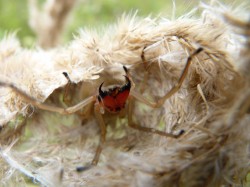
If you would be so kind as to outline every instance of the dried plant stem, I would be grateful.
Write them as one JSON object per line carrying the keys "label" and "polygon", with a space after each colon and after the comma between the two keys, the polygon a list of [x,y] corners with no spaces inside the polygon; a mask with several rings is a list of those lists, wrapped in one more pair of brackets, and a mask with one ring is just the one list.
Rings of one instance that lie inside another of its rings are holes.
{"label": "dried plant stem", "polygon": [[54,47],[58,45],[66,20],[67,17],[74,6],[76,0],[47,0],[43,8],[43,12],[38,10],[37,0],[29,0],[30,18],[30,25],[31,27],[37,35],[38,39],[38,45],[45,49]]}

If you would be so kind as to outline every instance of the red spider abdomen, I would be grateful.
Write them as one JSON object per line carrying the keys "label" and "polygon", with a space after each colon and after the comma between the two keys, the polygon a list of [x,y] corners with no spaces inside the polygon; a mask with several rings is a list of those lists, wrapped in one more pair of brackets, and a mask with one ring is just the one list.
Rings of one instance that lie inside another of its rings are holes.
{"label": "red spider abdomen", "polygon": [[118,112],[120,111],[125,107],[126,101],[129,95],[129,90],[122,90],[124,91],[120,91],[116,94],[114,95],[110,94],[112,95],[107,95],[103,98],[102,99],[103,104],[106,109],[111,112]]}
{"label": "red spider abdomen", "polygon": [[[102,88],[103,82],[99,87],[99,94],[97,98],[98,98],[99,104],[110,112],[115,113],[119,112],[120,111],[124,108],[129,95],[131,86],[131,82],[128,76],[127,75],[125,76],[126,82],[126,84],[120,87],[121,86],[116,86],[106,91],[103,91]],[[126,73],[127,74],[127,70],[125,66],[123,67]]]}

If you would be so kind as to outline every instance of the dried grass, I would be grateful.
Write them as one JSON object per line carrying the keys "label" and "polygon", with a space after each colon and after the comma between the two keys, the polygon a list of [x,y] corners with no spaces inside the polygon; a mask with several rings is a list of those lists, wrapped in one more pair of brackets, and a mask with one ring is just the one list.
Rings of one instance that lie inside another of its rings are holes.
{"label": "dried grass", "polygon": [[[249,67],[250,61],[249,22],[241,21],[234,17],[232,12],[222,7],[212,7],[204,5],[202,15],[198,18],[184,16],[176,20],[146,18],[142,19],[134,15],[123,16],[116,24],[99,32],[86,30],[82,30],[78,37],[67,47],[50,51],[34,50],[28,51],[20,47],[13,35],[0,42],[1,81],[11,82],[38,100],[53,105],[66,105],[61,100],[67,80],[61,73],[67,71],[75,85],[70,89],[70,106],[94,93],[103,80],[107,85],[123,81],[122,65],[126,65],[129,69],[136,85],[136,90],[153,100],[161,96],[176,84],[185,64],[188,55],[200,46],[205,49],[193,61],[186,79],[179,92],[166,101],[162,108],[152,109],[138,102],[135,103],[133,117],[136,122],[149,127],[159,128],[168,132],[184,129],[186,133],[177,140],[136,131],[127,127],[127,119],[106,115],[105,120],[108,125],[107,141],[99,165],[81,173],[75,171],[76,166],[88,164],[92,159],[98,139],[98,126],[93,115],[76,115],[64,116],[39,110],[31,106],[9,88],[0,87],[0,94],[1,152],[1,184],[7,186],[24,185],[27,181],[24,175],[43,186],[195,186],[221,186],[226,185],[241,186],[249,168],[249,126],[250,86]],[[148,69],[142,62],[141,54],[144,46]]]}

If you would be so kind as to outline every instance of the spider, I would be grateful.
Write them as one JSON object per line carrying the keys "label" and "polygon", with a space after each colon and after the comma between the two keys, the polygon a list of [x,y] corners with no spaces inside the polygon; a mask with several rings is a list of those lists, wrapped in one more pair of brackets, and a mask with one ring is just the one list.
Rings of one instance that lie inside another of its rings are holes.
{"label": "spider", "polygon": [[[73,106],[66,108],[59,107],[46,104],[38,101],[34,97],[30,96],[13,84],[0,81],[0,86],[4,87],[8,87],[21,96],[24,100],[37,108],[53,112],[56,112],[65,115],[74,113],[85,107],[90,104],[94,105],[94,113],[99,125],[101,131],[100,136],[99,143],[96,149],[94,157],[90,165],[91,166],[97,165],[99,160],[106,137],[106,126],[102,115],[106,112],[117,114],[123,110],[127,104],[128,106],[128,126],[135,129],[146,132],[156,134],[167,137],[174,138],[178,138],[185,132],[182,130],[177,134],[169,133],[152,128],[146,127],[136,124],[132,120],[132,106],[130,100],[135,99],[151,107],[156,108],[161,107],[168,98],[169,98],[179,90],[188,72],[189,67],[194,56],[201,52],[204,49],[200,47],[191,54],[187,59],[186,64],[182,73],[176,85],[168,92],[162,97],[158,100],[154,102],[148,100],[142,95],[134,90],[135,85],[130,74],[128,69],[124,65],[123,67],[125,74],[124,76],[126,81],[124,85],[120,86],[114,86],[107,90],[103,90],[102,85],[103,87],[104,82],[100,85],[98,90],[98,94],[90,96],[77,104]],[[83,171],[88,167],[77,167],[77,171]],[[67,73],[63,72],[64,76],[70,81],[70,79]]]}

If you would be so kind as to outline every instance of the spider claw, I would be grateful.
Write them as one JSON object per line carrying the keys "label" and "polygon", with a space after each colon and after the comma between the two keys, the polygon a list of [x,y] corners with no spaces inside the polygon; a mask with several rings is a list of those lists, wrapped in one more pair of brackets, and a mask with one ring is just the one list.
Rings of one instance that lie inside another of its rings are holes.
{"label": "spider claw", "polygon": [[61,73],[66,77],[68,77],[68,73],[66,72]]}
{"label": "spider claw", "polygon": [[86,166],[80,166],[76,167],[76,171],[78,172],[82,172],[88,170],[94,166],[92,165],[88,165]]}
{"label": "spider claw", "polygon": [[181,129],[183,130],[180,130],[178,134],[174,135],[174,138],[178,138],[184,134],[185,132],[185,130]]}
{"label": "spider claw", "polygon": [[123,66],[123,68],[126,74],[128,73],[128,70],[126,66]]}
{"label": "spider claw", "polygon": [[183,130],[180,130],[177,136],[178,137],[179,137],[185,133],[185,130],[181,129]]}
{"label": "spider claw", "polygon": [[204,50],[202,47],[200,47],[196,50],[195,54],[197,54]]}
{"label": "spider claw", "polygon": [[73,83],[72,82],[67,72],[62,72],[62,73],[68,81],[69,83]]}

